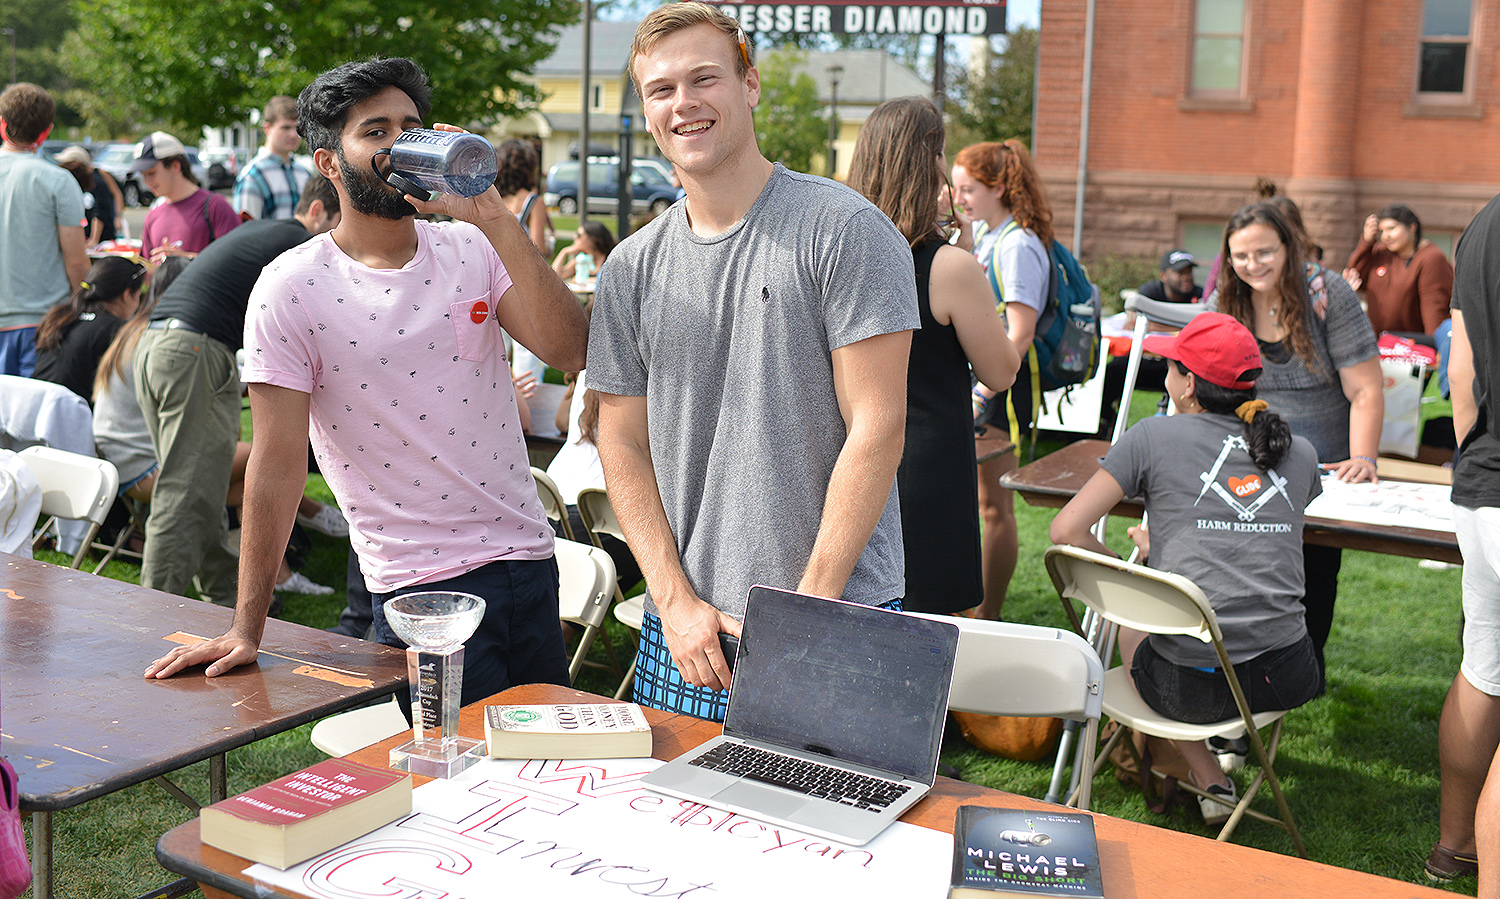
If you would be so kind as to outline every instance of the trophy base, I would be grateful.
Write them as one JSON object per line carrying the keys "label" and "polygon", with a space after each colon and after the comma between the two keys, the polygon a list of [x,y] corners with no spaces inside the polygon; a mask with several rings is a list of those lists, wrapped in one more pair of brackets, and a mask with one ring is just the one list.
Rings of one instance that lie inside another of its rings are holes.
{"label": "trophy base", "polygon": [[410,741],[390,751],[388,767],[430,777],[447,779],[455,776],[487,757],[486,741],[459,737],[448,740],[416,740]]}

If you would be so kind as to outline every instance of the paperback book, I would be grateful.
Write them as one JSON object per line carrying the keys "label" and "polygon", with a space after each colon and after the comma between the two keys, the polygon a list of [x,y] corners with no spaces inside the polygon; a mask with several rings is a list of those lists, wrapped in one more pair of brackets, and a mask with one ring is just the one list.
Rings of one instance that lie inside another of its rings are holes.
{"label": "paperback book", "polygon": [[370,832],[412,812],[412,781],[407,773],[367,766],[340,758],[333,758],[214,804],[200,810],[200,838],[206,844],[283,870]]}
{"label": "paperback book", "polygon": [[632,703],[606,704],[503,705],[487,706],[485,710],[486,736],[490,758],[553,759],[577,759],[649,757],[653,749],[651,728],[640,706]]}
{"label": "paperback book", "polygon": [[1062,897],[1092,897],[1102,899],[1104,895],[1093,818],[1087,814],[1061,811],[1019,810],[966,805],[958,807],[954,836],[953,870],[950,896],[954,899],[983,899],[993,893]]}

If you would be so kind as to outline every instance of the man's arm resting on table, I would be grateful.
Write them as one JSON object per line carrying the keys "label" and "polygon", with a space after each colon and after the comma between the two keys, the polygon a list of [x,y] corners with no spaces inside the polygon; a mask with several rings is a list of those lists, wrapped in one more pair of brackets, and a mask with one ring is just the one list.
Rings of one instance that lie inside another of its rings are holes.
{"label": "man's arm resting on table", "polygon": [[212,677],[255,661],[271,603],[276,576],[306,481],[306,461],[310,395],[299,391],[263,384],[251,384],[249,388],[255,436],[247,468],[243,512],[237,606],[229,631],[222,636],[175,649],[153,663],[145,672],[146,677],[166,678],[190,666],[208,663],[205,675]]}
{"label": "man's arm resting on table", "polygon": [[717,638],[721,631],[739,636],[740,623],[715,609],[696,594],[684,571],[661,498],[651,458],[645,397],[601,393],[597,444],[605,474],[611,505],[648,585],[662,622],[664,639],[682,677],[694,685],[718,690],[727,689],[731,677]]}
{"label": "man's arm resting on table", "polygon": [[902,331],[871,337],[832,351],[834,386],[848,433],[828,483],[818,535],[797,591],[823,597],[840,598],[852,572],[886,506],[904,450],[907,370],[912,332]]}

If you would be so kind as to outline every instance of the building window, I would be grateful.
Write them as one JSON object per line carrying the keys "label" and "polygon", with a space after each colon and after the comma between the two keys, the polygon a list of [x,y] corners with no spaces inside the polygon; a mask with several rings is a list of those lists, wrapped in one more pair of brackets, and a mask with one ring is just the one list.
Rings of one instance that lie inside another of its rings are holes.
{"label": "building window", "polygon": [[1461,98],[1467,93],[1471,36],[1472,0],[1425,0],[1417,89],[1426,99]]}
{"label": "building window", "polygon": [[1245,0],[1196,0],[1191,84],[1193,94],[1215,96],[1239,96],[1242,92],[1245,39]]}
{"label": "building window", "polygon": [[604,85],[596,83],[590,86],[592,95],[590,104],[591,110],[598,111],[603,110],[604,106]]}
{"label": "building window", "polygon": [[1225,224],[1223,220],[1213,221],[1181,221],[1181,238],[1177,244],[1192,253],[1201,267],[1195,270],[1195,279],[1201,284],[1206,278],[1213,261],[1221,251]]}

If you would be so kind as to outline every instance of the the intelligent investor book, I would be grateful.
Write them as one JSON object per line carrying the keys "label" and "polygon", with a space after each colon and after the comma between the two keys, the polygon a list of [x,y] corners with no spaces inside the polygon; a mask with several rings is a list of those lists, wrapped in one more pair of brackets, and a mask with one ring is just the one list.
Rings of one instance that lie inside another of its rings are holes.
{"label": "the intelligent investor book", "polygon": [[1045,896],[1104,897],[1093,819],[1087,814],[1059,811],[1019,810],[966,805],[958,807],[954,835],[954,857],[950,896],[954,899],[982,899],[994,892]]}

